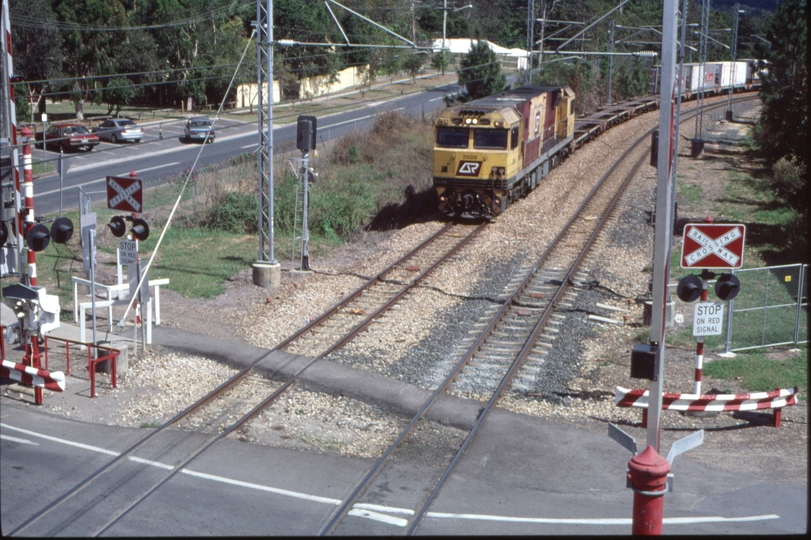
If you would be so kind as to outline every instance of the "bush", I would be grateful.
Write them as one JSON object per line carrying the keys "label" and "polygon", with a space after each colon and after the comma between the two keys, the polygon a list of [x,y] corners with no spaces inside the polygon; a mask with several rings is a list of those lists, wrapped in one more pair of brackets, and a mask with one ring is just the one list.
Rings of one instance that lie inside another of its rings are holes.
{"label": "bush", "polygon": [[258,205],[256,193],[234,192],[228,192],[221,195],[217,201],[213,204],[205,223],[208,228],[233,233],[256,233],[258,226]]}
{"label": "bush", "polygon": [[30,123],[32,120],[32,111],[27,96],[26,86],[22,85],[15,85],[15,99],[16,119],[19,124]]}
{"label": "bush", "polygon": [[792,259],[798,262],[806,264],[809,262],[807,233],[808,231],[808,214],[806,209],[793,216],[789,222],[785,225],[784,233],[787,240],[786,245],[786,251],[792,255]]}
{"label": "bush", "polygon": [[807,188],[806,173],[806,168],[798,158],[791,156],[781,158],[775,162],[772,169],[773,175],[772,187],[776,190],[778,196],[784,199],[792,206],[805,205],[807,200],[806,195]]}

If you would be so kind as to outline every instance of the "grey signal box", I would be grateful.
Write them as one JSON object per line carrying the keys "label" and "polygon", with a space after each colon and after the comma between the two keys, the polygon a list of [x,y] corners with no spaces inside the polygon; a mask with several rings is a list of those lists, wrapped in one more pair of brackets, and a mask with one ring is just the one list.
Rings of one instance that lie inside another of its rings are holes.
{"label": "grey signal box", "polygon": [[313,116],[299,116],[297,120],[297,148],[302,151],[306,152],[316,148],[316,133],[317,119]]}

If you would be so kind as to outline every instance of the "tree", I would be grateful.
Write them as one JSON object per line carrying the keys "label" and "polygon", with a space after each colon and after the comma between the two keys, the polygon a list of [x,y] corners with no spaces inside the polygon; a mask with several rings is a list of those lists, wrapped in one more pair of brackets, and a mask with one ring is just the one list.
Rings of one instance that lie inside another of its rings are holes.
{"label": "tree", "polygon": [[[81,31],[77,29],[63,32],[63,48],[64,54],[63,73],[73,79],[69,86],[71,98],[75,105],[77,119],[84,120],[84,103],[96,97],[96,76],[114,73],[117,69],[116,60],[112,52],[121,36],[117,32]],[[119,0],[54,0],[55,10],[60,20],[78,25],[123,27],[127,25],[125,8]]]}
{"label": "tree", "polygon": [[59,76],[63,59],[61,36],[53,24],[57,18],[48,0],[11,0],[9,5],[11,18],[15,19],[20,15],[43,22],[43,27],[35,27],[27,25],[17,25],[12,27],[12,48],[15,74],[27,81],[25,92],[17,91],[18,97],[25,95],[35,96],[38,103],[40,112],[44,112],[45,94],[49,89],[47,81]]}
{"label": "tree", "polygon": [[28,123],[32,121],[32,116],[30,104],[26,92],[25,85],[19,84],[14,86],[15,92],[15,105],[16,119],[19,124]]}
{"label": "tree", "polygon": [[762,74],[762,88],[760,94],[763,104],[757,136],[768,159],[773,163],[783,157],[796,157],[803,166],[807,166],[807,157],[809,120],[807,96],[808,88],[806,59],[807,37],[806,4],[804,0],[785,0],[775,15],[766,38],[771,45],[765,56],[767,69]]}
{"label": "tree", "polygon": [[377,74],[378,73],[389,78],[390,82],[393,82],[394,77],[399,73],[402,68],[402,56],[398,49],[390,49],[380,49],[381,53],[380,52],[379,60],[375,62]]}
{"label": "tree", "polygon": [[596,105],[598,100],[596,84],[592,75],[593,69],[591,63],[584,61],[576,60],[569,62],[557,62],[544,65],[543,71],[533,79],[535,84],[546,85],[567,85],[576,93],[575,110],[579,114],[591,109]]}
{"label": "tree", "polygon": [[461,58],[459,71],[457,71],[459,84],[465,87],[469,99],[473,100],[503,91],[506,85],[506,78],[501,72],[501,68],[499,60],[486,41],[479,41],[472,42],[470,51]]}
{"label": "tree", "polygon": [[433,54],[431,61],[431,66],[435,69],[440,70],[442,75],[444,75],[446,70],[450,63],[451,56],[449,52],[443,50]]}
{"label": "tree", "polygon": [[411,76],[412,82],[416,83],[416,78],[423,66],[425,56],[418,52],[407,54],[407,56],[403,59],[403,67],[407,73]]}
{"label": "tree", "polygon": [[122,106],[129,104],[136,96],[138,92],[137,88],[133,86],[132,82],[125,77],[117,77],[110,80],[107,86],[102,92],[102,101],[108,104],[108,108],[107,115],[110,115],[115,108],[116,117],[120,112]]}
{"label": "tree", "polygon": [[[314,0],[275,0],[274,5],[274,39],[279,40],[286,39],[304,42],[326,42],[330,31],[330,17],[322,2]],[[290,97],[298,98],[299,83],[302,79],[317,76],[330,76],[333,81],[340,65],[338,55],[331,53],[327,48],[318,46],[297,46],[295,47],[276,47],[275,53],[280,62],[284,64],[284,72],[289,75],[282,87],[282,92]]]}

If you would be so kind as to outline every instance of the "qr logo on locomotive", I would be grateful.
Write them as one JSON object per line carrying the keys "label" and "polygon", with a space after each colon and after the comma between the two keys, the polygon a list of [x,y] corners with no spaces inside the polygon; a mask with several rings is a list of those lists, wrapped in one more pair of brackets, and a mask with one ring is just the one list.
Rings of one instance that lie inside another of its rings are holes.
{"label": "qr logo on locomotive", "polygon": [[478,161],[474,162],[470,161],[461,161],[456,174],[459,176],[469,176],[478,177],[482,162]]}

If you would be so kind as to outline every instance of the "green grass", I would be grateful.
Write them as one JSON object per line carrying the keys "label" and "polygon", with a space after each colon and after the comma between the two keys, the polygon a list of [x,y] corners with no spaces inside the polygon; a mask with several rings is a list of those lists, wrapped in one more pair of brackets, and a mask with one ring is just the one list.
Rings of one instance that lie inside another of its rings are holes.
{"label": "green grass", "polygon": [[680,194],[685,197],[689,204],[698,204],[703,200],[704,196],[703,191],[700,185],[687,185],[679,181],[678,184]]}
{"label": "green grass", "polygon": [[[167,232],[157,260],[150,272],[151,278],[168,278],[170,282],[169,288],[189,297],[211,298],[225,292],[225,282],[243,268],[248,267],[256,260],[258,253],[258,240],[252,236],[221,231],[213,231],[201,228],[186,229],[171,227]],[[138,248],[145,254],[152,252],[159,236],[152,236]]]}
{"label": "green grass", "polygon": [[144,428],[155,429],[161,427],[162,423],[161,425],[159,422],[142,422],[139,426],[140,428]]}
{"label": "green grass", "polygon": [[48,174],[52,172],[56,171],[56,167],[52,161],[43,161],[42,159],[38,159],[34,158],[34,154],[32,152],[32,174],[36,177],[37,175]]}
{"label": "green grass", "polygon": [[807,401],[808,381],[808,371],[807,345],[803,345],[796,357],[785,360],[773,360],[766,357],[767,351],[740,353],[737,357],[728,359],[718,359],[704,364],[703,373],[709,376],[720,379],[738,379],[741,384],[750,391],[769,391],[778,388],[790,388],[798,386],[803,399]]}
{"label": "green grass", "polygon": [[788,224],[795,214],[792,210],[784,206],[774,208],[768,208],[755,211],[754,220],[755,222],[767,224],[774,224],[784,226]]}

